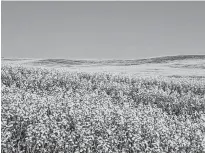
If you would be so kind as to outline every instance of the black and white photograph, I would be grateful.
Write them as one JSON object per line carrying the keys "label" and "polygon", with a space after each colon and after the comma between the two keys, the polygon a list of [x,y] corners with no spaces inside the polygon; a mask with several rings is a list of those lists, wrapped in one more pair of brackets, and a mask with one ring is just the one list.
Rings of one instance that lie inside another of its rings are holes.
{"label": "black and white photograph", "polygon": [[1,1],[1,149],[1,153],[205,153],[205,1]]}

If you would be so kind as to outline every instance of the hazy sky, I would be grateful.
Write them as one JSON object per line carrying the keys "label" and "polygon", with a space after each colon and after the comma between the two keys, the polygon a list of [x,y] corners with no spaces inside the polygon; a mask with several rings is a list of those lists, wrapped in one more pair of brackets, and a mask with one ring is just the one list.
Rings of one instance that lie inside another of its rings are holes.
{"label": "hazy sky", "polygon": [[96,59],[132,59],[170,55],[189,54],[205,54],[205,2],[164,2],[160,1],[156,2],[118,2],[91,2],[39,2],[8,2],[2,1],[2,57],[17,57],[21,58],[25,57],[34,58],[47,58]]}

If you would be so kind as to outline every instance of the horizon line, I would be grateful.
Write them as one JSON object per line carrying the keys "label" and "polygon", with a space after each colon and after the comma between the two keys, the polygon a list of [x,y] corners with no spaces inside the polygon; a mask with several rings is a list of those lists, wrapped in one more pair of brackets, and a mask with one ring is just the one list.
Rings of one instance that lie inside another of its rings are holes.
{"label": "horizon line", "polygon": [[62,57],[52,58],[48,57],[42,58],[37,58],[33,57],[35,58],[27,57],[1,57],[1,59],[40,59],[38,60],[45,59],[59,59],[74,60],[139,60],[148,59],[159,58],[168,57],[172,57],[187,56],[205,56],[205,54],[180,54],[176,55],[172,55],[156,56],[152,56],[145,58],[141,57],[143,58],[136,58],[132,59],[134,58],[130,59],[132,58],[128,59],[129,58],[124,59],[108,58],[102,58],[104,59],[96,58],[84,58],[78,59],[80,58],[60,58]]}

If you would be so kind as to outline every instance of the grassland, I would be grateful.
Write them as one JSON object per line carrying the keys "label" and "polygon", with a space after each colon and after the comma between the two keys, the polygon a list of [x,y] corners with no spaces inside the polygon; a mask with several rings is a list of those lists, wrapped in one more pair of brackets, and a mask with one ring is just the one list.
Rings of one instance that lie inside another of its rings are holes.
{"label": "grassland", "polygon": [[[45,61],[32,59],[20,60],[3,60],[1,70],[1,136],[1,152],[25,152],[29,153],[34,152],[66,152],[70,153],[89,152],[97,152],[106,153],[110,152],[121,153],[135,153],[139,152],[162,153],[200,153],[205,152],[205,81],[203,67],[204,61],[204,57],[200,56],[185,56],[181,57],[169,57],[154,59],[148,59],[146,63],[138,63],[128,65],[129,61],[93,61],[43,60]],[[173,71],[170,72],[162,70],[166,68]],[[63,64],[66,68],[62,70],[60,68]],[[133,70],[141,70],[141,71],[133,73]],[[108,71],[102,72],[103,67]],[[135,63],[131,59],[129,63]],[[183,65],[193,65],[188,67]]]}
{"label": "grassland", "polygon": [[55,68],[59,70],[67,71],[80,72],[86,72],[90,73],[94,72],[105,73],[113,73],[121,75],[145,76],[166,76],[170,77],[174,76],[189,77],[198,77],[205,76],[205,70],[204,72],[205,64],[205,55],[186,55],[182,56],[172,56],[153,58],[148,59],[126,60],[80,60],[58,59],[8,59],[4,58],[2,61],[3,64],[8,64],[21,65],[29,67],[34,67]]}

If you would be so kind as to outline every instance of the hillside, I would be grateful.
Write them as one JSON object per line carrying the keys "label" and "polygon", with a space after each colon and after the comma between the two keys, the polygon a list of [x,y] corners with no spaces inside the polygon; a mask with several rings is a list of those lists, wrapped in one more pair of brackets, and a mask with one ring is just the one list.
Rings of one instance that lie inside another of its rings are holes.
{"label": "hillside", "polygon": [[55,59],[3,59],[1,70],[1,96],[2,134],[1,152],[26,152],[30,153],[37,152],[98,152],[99,149],[102,152],[154,152],[162,152],[166,153],[185,152],[189,153],[205,151],[205,141],[204,137],[205,133],[205,90],[204,86],[205,82],[205,70],[204,72],[205,58],[202,56],[178,56],[174,57],[165,57],[135,60],[77,60]]}
{"label": "hillside", "polygon": [[24,64],[32,64],[36,66],[40,65],[43,66],[55,66],[57,65],[62,66],[66,66],[85,65],[116,65],[120,66],[131,65],[150,64],[161,63],[167,63],[176,61],[187,60],[205,60],[205,55],[181,55],[177,56],[169,56],[150,58],[145,59],[119,60],[114,59],[112,60],[79,60],[61,59],[26,59],[15,58],[17,59],[5,58],[1,60],[4,62],[16,62]]}
{"label": "hillside", "polygon": [[205,55],[180,55],[178,56],[172,56],[158,57],[145,59],[115,60],[81,60],[59,59],[5,59],[7,58],[2,59],[2,64],[17,64],[29,66],[34,67],[32,66],[38,67],[55,68],[68,71],[72,71],[95,72],[104,72],[113,73],[128,74],[144,76],[156,75],[180,77],[204,77],[205,75],[204,68],[205,70]]}

